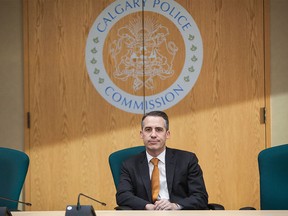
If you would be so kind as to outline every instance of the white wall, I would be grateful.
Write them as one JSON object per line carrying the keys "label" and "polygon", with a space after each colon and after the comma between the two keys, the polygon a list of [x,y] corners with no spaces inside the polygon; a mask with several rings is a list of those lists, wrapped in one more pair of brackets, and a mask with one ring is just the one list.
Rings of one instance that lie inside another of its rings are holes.
{"label": "white wall", "polygon": [[[22,18],[22,0],[0,0],[0,62],[0,145],[17,149],[23,149],[24,143],[24,108],[23,63]],[[288,25],[288,0],[270,0],[271,10],[271,101],[271,125],[272,129],[271,133],[272,141],[271,139],[272,146],[288,143]]]}
{"label": "white wall", "polygon": [[22,52],[23,48],[22,33],[22,0],[0,0],[0,146],[9,147],[16,149],[23,150],[24,148],[24,100],[23,69],[23,56]]}
{"label": "white wall", "polygon": [[271,129],[271,145],[273,146],[288,143],[288,12],[288,0],[270,0],[271,8],[271,28],[270,26],[271,32]]}

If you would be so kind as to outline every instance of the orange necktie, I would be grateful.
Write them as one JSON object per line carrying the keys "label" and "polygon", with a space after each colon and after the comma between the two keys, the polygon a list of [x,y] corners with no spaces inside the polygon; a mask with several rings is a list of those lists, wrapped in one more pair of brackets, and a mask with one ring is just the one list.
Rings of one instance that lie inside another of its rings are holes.
{"label": "orange necktie", "polygon": [[151,182],[152,192],[152,199],[154,203],[157,200],[160,188],[159,172],[158,165],[159,160],[158,158],[155,158],[151,159],[151,161],[154,166],[154,168],[152,172]]}

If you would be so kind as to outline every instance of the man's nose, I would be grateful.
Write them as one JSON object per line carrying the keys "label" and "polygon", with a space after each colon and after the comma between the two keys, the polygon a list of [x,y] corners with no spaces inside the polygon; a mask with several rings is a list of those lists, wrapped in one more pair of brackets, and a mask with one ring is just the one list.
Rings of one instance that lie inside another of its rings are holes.
{"label": "man's nose", "polygon": [[156,132],[154,128],[151,133],[151,137],[156,137]]}

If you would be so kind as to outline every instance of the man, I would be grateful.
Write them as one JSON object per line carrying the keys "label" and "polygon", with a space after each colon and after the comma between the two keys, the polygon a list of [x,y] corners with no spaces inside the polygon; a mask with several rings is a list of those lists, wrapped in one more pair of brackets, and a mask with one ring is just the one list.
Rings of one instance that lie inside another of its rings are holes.
{"label": "man", "polygon": [[[117,205],[122,206],[126,206],[132,209],[139,210],[169,210],[192,209],[208,209],[208,196],[204,182],[202,172],[195,154],[193,153],[166,147],[166,141],[170,136],[168,115],[161,111],[152,111],[142,117],[140,136],[143,140],[146,150],[138,155],[134,156],[123,162],[121,170],[120,181],[117,190],[116,197]],[[156,191],[156,200],[153,200],[152,195],[155,186],[151,185],[152,172],[155,168],[151,161],[152,158],[158,158],[158,168],[159,170],[158,185],[160,185],[160,190]]]}

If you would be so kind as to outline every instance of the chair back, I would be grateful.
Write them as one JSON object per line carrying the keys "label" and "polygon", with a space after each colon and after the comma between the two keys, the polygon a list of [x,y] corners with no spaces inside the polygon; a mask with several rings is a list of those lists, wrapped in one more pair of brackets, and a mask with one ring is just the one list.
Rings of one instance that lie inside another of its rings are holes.
{"label": "chair back", "polygon": [[132,156],[138,154],[143,151],[145,151],[145,145],[141,146],[132,147],[120,150],[113,153],[109,156],[109,163],[115,186],[117,188],[120,178],[120,173],[122,162]]}
{"label": "chair back", "polygon": [[259,153],[258,160],[260,176],[260,204],[261,210],[288,210],[288,144],[272,147],[264,150]]}
{"label": "chair back", "polygon": [[[25,180],[28,169],[29,163],[29,158],[24,152],[8,148],[0,147],[0,197],[1,197],[13,200],[18,200]],[[7,207],[10,211],[17,210],[18,204],[17,202],[8,201],[0,198],[0,206]]]}

